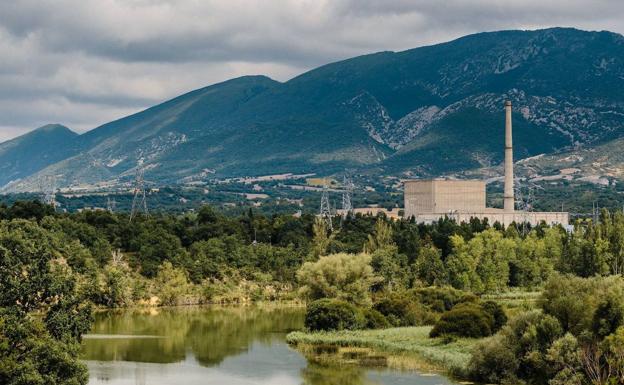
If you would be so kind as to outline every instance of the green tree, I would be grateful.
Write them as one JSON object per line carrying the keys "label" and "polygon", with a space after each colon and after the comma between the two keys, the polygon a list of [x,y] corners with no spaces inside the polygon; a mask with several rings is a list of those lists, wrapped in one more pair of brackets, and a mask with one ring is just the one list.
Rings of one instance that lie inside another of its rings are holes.
{"label": "green tree", "polygon": [[432,245],[422,247],[419,251],[418,256],[415,262],[414,267],[416,278],[428,286],[434,285],[441,286],[447,284],[448,276],[445,265],[441,258],[441,251]]}
{"label": "green tree", "polygon": [[170,262],[166,261],[159,267],[158,272],[154,280],[154,283],[160,300],[163,305],[175,305],[180,304],[183,299],[184,295],[188,294],[189,290],[189,285],[186,272],[179,268],[174,268]]}
{"label": "green tree", "polygon": [[407,288],[409,284],[409,272],[407,258],[404,254],[399,254],[396,247],[392,246],[378,249],[371,254],[371,265],[376,274],[383,278],[376,287],[376,289],[398,290],[402,290]]}
{"label": "green tree", "polygon": [[393,233],[392,226],[387,221],[380,217],[377,220],[373,234],[368,234],[368,239],[364,246],[364,253],[372,253],[377,250],[389,247],[395,246],[393,239]]}
{"label": "green tree", "polygon": [[157,227],[150,230],[145,230],[136,242],[139,244],[138,261],[141,267],[141,273],[147,277],[154,277],[156,274],[161,263],[168,261],[176,263],[176,265],[185,262],[187,252],[183,249],[179,238],[161,227]]}
{"label": "green tree", "polygon": [[471,290],[475,292],[499,292],[504,290],[508,287],[509,277],[509,262],[515,258],[515,240],[510,238],[504,238],[502,233],[494,229],[488,229],[478,234],[466,243],[460,235],[451,237],[452,252],[446,262],[451,284],[460,289]]}
{"label": "green tree", "polygon": [[71,256],[64,255],[58,236],[40,227],[35,223],[22,220],[0,222],[0,383],[10,385],[33,384],[37,385],[86,384],[88,379],[87,369],[78,359],[80,337],[90,328],[91,310],[79,295],[75,275],[66,262]]}
{"label": "green tree", "polygon": [[129,272],[126,266],[109,264],[102,271],[100,295],[100,304],[112,308],[129,306],[133,303],[132,294],[132,280]]}
{"label": "green tree", "polygon": [[316,217],[313,224],[313,233],[311,253],[311,259],[314,261],[321,257],[326,255],[328,247],[335,235],[330,235],[325,221],[321,217]]}
{"label": "green tree", "polygon": [[303,297],[312,300],[324,298],[334,298],[344,300],[354,304],[370,306],[371,302],[371,287],[383,279],[375,275],[371,264],[371,256],[367,254],[350,254],[340,253],[322,257],[316,262],[306,262],[297,273],[298,280],[301,285],[301,293]]}
{"label": "green tree", "polygon": [[449,283],[454,287],[458,289],[477,292],[483,292],[483,284],[477,272],[477,266],[479,261],[475,255],[471,253],[469,246],[462,236],[458,235],[452,235],[450,241],[452,251],[446,260],[446,266],[449,277]]}

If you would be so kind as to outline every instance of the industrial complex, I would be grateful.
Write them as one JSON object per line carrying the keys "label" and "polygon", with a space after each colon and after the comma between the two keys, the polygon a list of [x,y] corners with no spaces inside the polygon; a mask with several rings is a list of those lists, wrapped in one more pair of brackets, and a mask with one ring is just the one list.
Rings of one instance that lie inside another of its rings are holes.
{"label": "industrial complex", "polygon": [[567,225],[569,221],[569,212],[536,212],[515,210],[512,133],[512,105],[510,101],[505,101],[505,149],[504,172],[504,205],[503,209],[486,207],[486,182],[479,180],[452,180],[444,179],[422,180],[404,180],[404,217],[414,217],[417,222],[428,223],[447,217],[452,218],[458,222],[467,222],[472,218],[486,219],[491,223],[498,222],[506,226],[514,223],[529,223],[533,226],[543,222],[550,225],[559,224]]}

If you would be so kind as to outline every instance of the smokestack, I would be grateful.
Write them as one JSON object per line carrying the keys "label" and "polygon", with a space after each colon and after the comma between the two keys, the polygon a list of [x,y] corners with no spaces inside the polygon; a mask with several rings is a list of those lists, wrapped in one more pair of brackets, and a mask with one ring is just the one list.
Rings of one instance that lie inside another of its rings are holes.
{"label": "smokestack", "polygon": [[505,171],[504,182],[504,211],[509,212],[514,212],[515,210],[514,186],[513,163],[512,126],[512,119],[511,110],[512,106],[511,101],[505,101],[505,112],[506,116],[505,123],[505,160],[504,167]]}

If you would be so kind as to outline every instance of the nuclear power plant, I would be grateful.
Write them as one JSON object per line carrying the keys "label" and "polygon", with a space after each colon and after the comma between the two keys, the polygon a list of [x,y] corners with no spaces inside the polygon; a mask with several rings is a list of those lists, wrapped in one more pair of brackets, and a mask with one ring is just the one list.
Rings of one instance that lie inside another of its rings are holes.
{"label": "nuclear power plant", "polygon": [[467,222],[472,218],[487,219],[490,224],[497,222],[507,226],[513,223],[529,223],[536,226],[542,222],[551,225],[558,224],[567,225],[569,221],[569,212],[546,212],[516,211],[515,206],[513,157],[512,122],[512,105],[510,101],[505,101],[505,144],[503,209],[486,207],[486,181],[474,180],[450,180],[444,179],[422,180],[404,180],[404,218],[414,217],[417,222],[424,223],[430,223],[445,217],[455,219],[458,223]]}

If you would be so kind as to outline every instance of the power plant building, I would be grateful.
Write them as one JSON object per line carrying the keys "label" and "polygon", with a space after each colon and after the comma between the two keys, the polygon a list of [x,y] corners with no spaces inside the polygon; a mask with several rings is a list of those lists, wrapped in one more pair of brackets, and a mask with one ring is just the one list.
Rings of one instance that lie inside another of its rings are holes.
{"label": "power plant building", "polygon": [[516,211],[515,207],[511,108],[511,102],[507,101],[505,105],[506,118],[505,130],[504,205],[504,209],[490,208],[486,207],[486,182],[478,180],[446,180],[442,179],[424,180],[404,180],[404,218],[414,217],[417,222],[430,223],[445,217],[455,219],[458,223],[470,221],[471,218],[486,219],[492,224],[498,222],[506,226],[514,223],[529,223],[536,226],[542,222],[551,225],[558,224],[567,225],[569,221],[569,212],[546,212]]}

